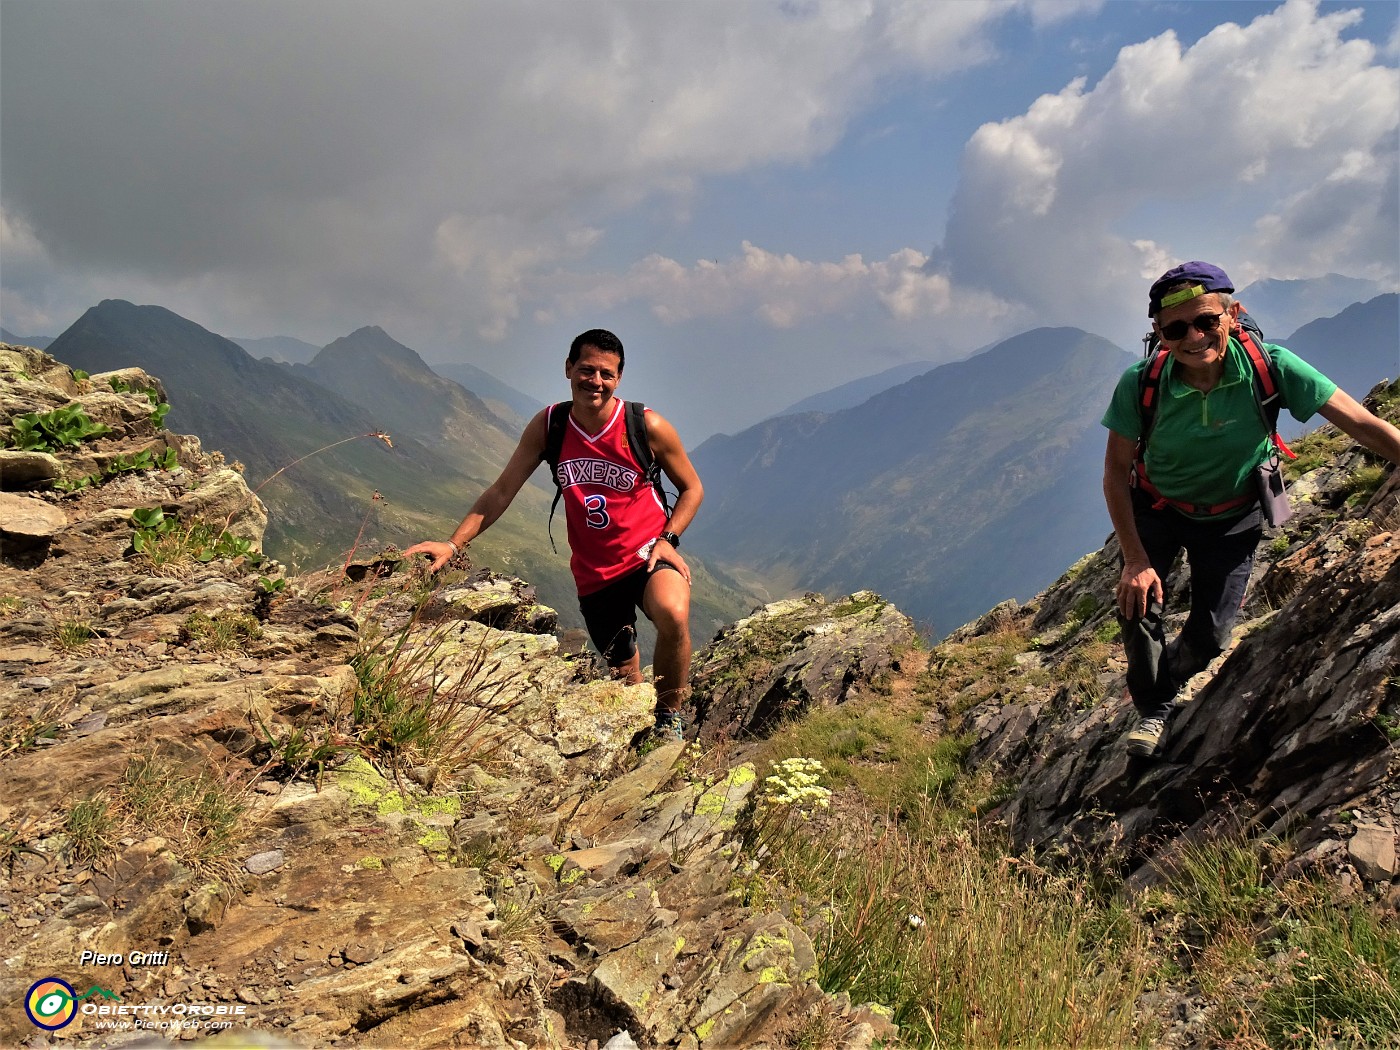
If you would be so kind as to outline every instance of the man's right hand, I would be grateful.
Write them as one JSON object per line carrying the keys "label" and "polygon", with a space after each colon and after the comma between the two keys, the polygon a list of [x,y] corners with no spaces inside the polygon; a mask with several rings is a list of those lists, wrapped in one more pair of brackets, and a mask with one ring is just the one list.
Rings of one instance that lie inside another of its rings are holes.
{"label": "man's right hand", "polygon": [[450,543],[442,541],[424,541],[410,547],[403,552],[404,559],[420,554],[428,555],[432,560],[429,565],[429,571],[435,573],[441,570],[454,555],[454,549]]}
{"label": "man's right hand", "polygon": [[1141,619],[1146,613],[1151,599],[1160,605],[1164,604],[1164,593],[1161,579],[1148,562],[1136,563],[1125,563],[1116,592],[1117,604],[1120,612],[1126,619]]}

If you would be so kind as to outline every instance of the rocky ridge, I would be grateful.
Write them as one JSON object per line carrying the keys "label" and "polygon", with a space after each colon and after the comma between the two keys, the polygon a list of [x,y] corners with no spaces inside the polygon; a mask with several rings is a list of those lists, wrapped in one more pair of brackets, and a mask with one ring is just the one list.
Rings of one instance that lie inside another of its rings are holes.
{"label": "rocky ridge", "polygon": [[[624,1033],[644,1046],[783,1045],[801,1019],[821,1015],[844,1047],[893,1035],[879,1008],[825,995],[814,981],[816,929],[779,912],[746,909],[732,890],[743,818],[763,783],[744,740],[811,706],[869,698],[910,684],[924,661],[908,619],[873,593],[777,602],[726,629],[695,657],[696,749],[673,743],[636,757],[655,694],[602,680],[588,657],[560,649],[552,616],[520,581],[460,570],[434,590],[386,552],[320,576],[291,579],[256,554],[265,516],[256,498],[219,456],[155,426],[159,381],[138,372],[82,378],[35,350],[0,347],[0,406],[7,418],[79,404],[112,431],[55,454],[1,452],[0,551],[0,807],[9,877],[0,902],[4,993],[13,1002],[48,973],[147,1004],[216,1003],[243,1010],[239,1023],[292,1046],[592,1046]],[[1400,483],[1392,469],[1362,486],[1363,458],[1343,443],[1294,484],[1296,519],[1261,547],[1251,599],[1232,650],[1194,681],[1159,762],[1130,761],[1117,745],[1132,716],[1110,627],[1117,552],[1111,540],[1027,606],[1001,605],[933,651],[927,676],[991,638],[1027,639],[990,697],[984,680],[930,716],[929,732],[953,730],[974,740],[965,765],[1006,785],[991,815],[1018,849],[1094,862],[1137,885],[1152,881],[1174,849],[1223,829],[1290,835],[1293,867],[1323,873],[1342,895],[1386,899],[1394,894],[1400,692]],[[348,735],[370,657],[392,652],[429,657],[432,687],[478,727],[466,772],[428,757],[372,766]],[[193,849],[168,825],[127,821],[94,855],[83,853],[79,803],[106,797],[130,808],[134,784],[153,769],[227,786],[238,807],[237,835]],[[206,521],[235,537],[220,556],[161,570],[133,549],[133,511],[157,507],[175,522]],[[0,1041],[116,1046],[85,1017],[51,1036],[7,1013]],[[84,951],[124,954],[123,965],[78,965]],[[1373,395],[1392,419],[1400,407],[1394,388]],[[131,951],[169,954],[160,966],[131,962]],[[167,467],[124,469],[143,450]],[[1182,608],[1184,580],[1172,578],[1170,609]],[[1170,1045],[1203,1045],[1188,1031],[1174,1031]],[[236,645],[207,626],[229,626]]]}
{"label": "rocky ridge", "polygon": [[[291,579],[259,552],[266,511],[222,457],[159,427],[160,381],[136,369],[87,377],[30,348],[0,346],[0,409],[6,420],[77,406],[108,431],[50,450],[0,452],[0,707],[0,807],[8,881],[0,899],[3,996],[15,1004],[46,974],[156,1010],[193,1002],[226,1006],[243,1025],[295,1046],[587,1046],[625,1032],[647,1046],[777,1045],[794,1023],[820,1012],[853,1048],[892,1032],[879,1011],[820,991],[810,933],[778,913],[746,909],[732,890],[737,824],[759,781],[754,765],[718,746],[703,756],[672,743],[637,758],[636,743],[651,721],[654,690],[601,680],[590,659],[560,649],[553,616],[522,582],[466,571],[435,591],[387,553],[320,576]],[[376,659],[418,660],[434,696],[472,726],[453,766],[431,756],[372,764],[356,731],[354,704]],[[841,619],[878,612],[886,640],[913,640],[913,627],[881,603],[859,596],[829,608],[812,599],[803,656],[789,654],[784,674],[805,684],[802,703],[837,702],[889,654],[843,655]],[[50,1035],[13,1010],[0,1017],[0,1043],[114,1045],[88,1013]],[[155,541],[183,542],[185,556],[157,559]],[[157,508],[165,531],[138,536]],[[195,797],[182,823],[165,818]]]}

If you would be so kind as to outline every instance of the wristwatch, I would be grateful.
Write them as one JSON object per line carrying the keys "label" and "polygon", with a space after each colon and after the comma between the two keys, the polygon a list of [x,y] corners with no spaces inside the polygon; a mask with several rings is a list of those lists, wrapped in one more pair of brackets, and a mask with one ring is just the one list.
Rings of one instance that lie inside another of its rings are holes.
{"label": "wristwatch", "polygon": [[658,539],[664,540],[675,549],[679,550],[680,542],[680,537],[676,533],[668,531],[663,531],[659,534]]}

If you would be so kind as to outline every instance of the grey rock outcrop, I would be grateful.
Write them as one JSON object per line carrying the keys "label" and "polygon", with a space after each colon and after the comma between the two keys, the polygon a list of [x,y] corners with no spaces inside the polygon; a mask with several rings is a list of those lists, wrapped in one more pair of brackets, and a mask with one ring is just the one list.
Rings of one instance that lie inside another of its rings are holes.
{"label": "grey rock outcrop", "polygon": [[723,630],[695,656],[692,675],[699,740],[722,738],[737,739],[768,734],[779,723],[815,706],[840,704],[859,686],[870,686],[898,669],[901,655],[918,641],[911,620],[871,591],[862,591],[831,603],[818,594],[771,603]]}
{"label": "grey rock outcrop", "polygon": [[[1137,717],[1126,697],[1121,656],[1108,655],[1093,690],[1104,699],[1086,706],[1084,692],[1065,685],[1027,685],[970,709],[960,726],[976,738],[969,762],[1017,784],[997,814],[1018,848],[1057,852],[1103,864],[1136,882],[1150,881],[1179,844],[1231,832],[1290,838],[1302,867],[1354,869],[1369,885],[1388,883],[1395,873],[1393,816],[1400,804],[1395,741],[1400,723],[1400,541],[1400,476],[1393,468],[1369,499],[1347,501],[1361,457],[1355,451],[1308,474],[1294,489],[1295,519],[1260,547],[1249,604],[1231,649],[1188,685],[1158,761],[1128,757],[1120,741]],[[1039,649],[1025,655],[1026,667],[1052,679],[1080,654],[1082,644],[1112,627],[1113,596],[1120,561],[1112,539],[1101,552],[1085,559],[1033,604],[966,630],[964,640],[1012,622],[1037,637]],[[1185,572],[1169,580],[1168,609],[1177,625],[1184,617]]]}

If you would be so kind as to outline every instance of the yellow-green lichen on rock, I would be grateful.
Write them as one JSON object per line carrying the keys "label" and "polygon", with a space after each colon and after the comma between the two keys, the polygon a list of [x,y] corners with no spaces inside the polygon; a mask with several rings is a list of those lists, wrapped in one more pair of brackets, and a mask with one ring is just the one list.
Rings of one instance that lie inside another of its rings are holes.
{"label": "yellow-green lichen on rock", "polygon": [[695,803],[695,813],[700,816],[716,818],[719,825],[726,828],[734,826],[736,819],[735,812],[725,816],[726,809],[737,810],[738,799],[733,793],[735,788],[739,788],[756,781],[756,772],[752,763],[746,763],[732,769],[727,776],[713,787],[701,794]]}
{"label": "yellow-green lichen on rock", "polygon": [[784,936],[765,933],[757,933],[749,942],[742,961],[747,966],[755,957],[764,952],[773,949],[790,958],[795,955],[795,948],[790,938]]}
{"label": "yellow-green lichen on rock", "polygon": [[346,792],[358,804],[370,807],[381,815],[393,812],[402,812],[404,808],[403,797],[373,765],[357,754],[331,772],[332,782]]}
{"label": "yellow-green lichen on rock", "polygon": [[462,812],[462,796],[455,792],[438,795],[426,794],[407,797],[370,763],[357,754],[331,773],[332,782],[346,792],[356,804],[372,808],[379,817],[402,815],[412,823],[422,826],[442,823],[434,817],[459,817]]}
{"label": "yellow-green lichen on rock", "polygon": [[420,814],[425,817],[444,814],[454,817],[460,817],[462,812],[462,800],[460,795],[455,793],[440,795],[427,795],[416,801],[413,808]]}
{"label": "yellow-green lichen on rock", "polygon": [[449,849],[451,844],[446,834],[439,829],[434,828],[429,830],[417,840],[417,844],[431,852],[445,852]]}

